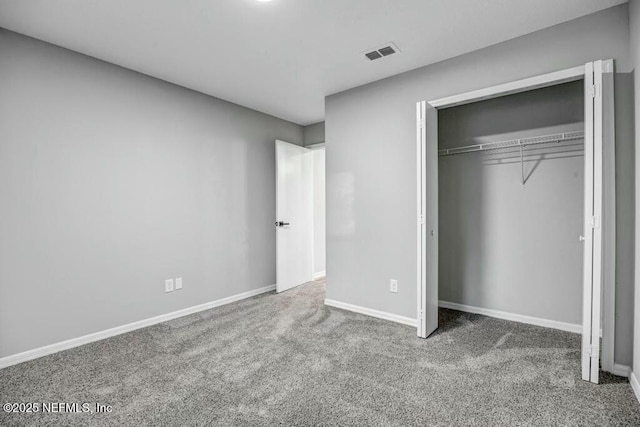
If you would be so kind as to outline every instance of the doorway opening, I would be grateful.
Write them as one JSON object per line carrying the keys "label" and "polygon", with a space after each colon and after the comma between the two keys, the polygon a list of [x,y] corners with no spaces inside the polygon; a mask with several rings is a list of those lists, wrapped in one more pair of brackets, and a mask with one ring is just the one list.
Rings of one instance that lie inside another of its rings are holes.
{"label": "doorway opening", "polygon": [[313,167],[313,267],[313,280],[321,280],[326,278],[326,188],[325,143],[308,146],[311,151]]}

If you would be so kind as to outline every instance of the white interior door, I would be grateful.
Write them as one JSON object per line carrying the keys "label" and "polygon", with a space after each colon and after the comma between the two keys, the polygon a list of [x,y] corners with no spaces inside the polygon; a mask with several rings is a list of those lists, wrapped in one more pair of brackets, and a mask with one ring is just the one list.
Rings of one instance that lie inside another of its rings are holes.
{"label": "white interior door", "polygon": [[428,103],[424,101],[417,104],[417,154],[418,162],[417,166],[418,174],[418,236],[418,299],[417,316],[418,320],[417,335],[423,338],[428,337],[438,326],[438,119],[437,110]]}
{"label": "white interior door", "polygon": [[603,100],[603,73],[605,64],[602,60],[585,65],[585,204],[583,310],[582,357],[582,379],[598,384],[600,364],[600,340],[603,280],[603,235],[602,231],[603,207],[603,147],[605,127],[604,128],[605,113],[612,115],[612,111],[605,111]]}
{"label": "white interior door", "polygon": [[276,141],[276,246],[277,266],[276,289],[278,293],[313,280],[313,200],[312,157],[309,149],[281,141]]}

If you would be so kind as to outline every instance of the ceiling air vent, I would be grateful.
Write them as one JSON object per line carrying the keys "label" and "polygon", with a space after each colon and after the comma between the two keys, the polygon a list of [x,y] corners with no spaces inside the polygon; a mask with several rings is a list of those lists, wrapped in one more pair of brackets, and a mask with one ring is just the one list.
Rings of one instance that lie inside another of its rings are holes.
{"label": "ceiling air vent", "polygon": [[395,51],[394,48],[390,46],[386,46],[378,50],[378,52],[384,56],[387,56],[396,53],[396,49]]}
{"label": "ceiling air vent", "polygon": [[372,61],[378,59],[394,54],[401,51],[392,43],[388,43],[385,45],[375,49],[371,49],[364,52],[365,57]]}
{"label": "ceiling air vent", "polygon": [[381,58],[383,56],[377,51],[372,51],[365,54],[365,55],[369,60],[373,60]]}

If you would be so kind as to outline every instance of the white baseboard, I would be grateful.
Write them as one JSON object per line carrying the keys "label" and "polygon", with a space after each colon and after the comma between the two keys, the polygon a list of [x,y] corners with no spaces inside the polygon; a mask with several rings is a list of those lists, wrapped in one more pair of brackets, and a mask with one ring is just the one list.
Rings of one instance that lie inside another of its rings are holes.
{"label": "white baseboard", "polygon": [[326,276],[326,271],[319,271],[321,272],[314,273],[313,278],[315,280],[322,278]]}
{"label": "white baseboard", "polygon": [[635,395],[639,402],[640,402],[640,383],[635,373],[636,372],[631,372],[629,376],[631,386],[635,394]]}
{"label": "white baseboard", "polygon": [[631,373],[631,367],[626,365],[616,364],[615,363],[613,369],[611,373],[618,376],[629,378]]}
{"label": "white baseboard", "polygon": [[506,312],[496,310],[477,307],[461,304],[444,301],[439,301],[439,307],[477,314],[480,314],[496,318],[523,323],[550,328],[576,333],[581,334],[582,332],[582,325],[556,321]]}
{"label": "white baseboard", "polygon": [[364,307],[328,299],[325,299],[324,303],[325,305],[337,308],[386,320],[410,326],[417,327],[417,321],[415,318],[411,318],[390,313],[376,310]]}
{"label": "white baseboard", "polygon": [[0,369],[20,363],[38,358],[93,342],[167,321],[231,303],[244,299],[275,290],[276,286],[272,285],[261,288],[191,307],[135,322],[94,333],[75,338],[16,354],[0,358]]}

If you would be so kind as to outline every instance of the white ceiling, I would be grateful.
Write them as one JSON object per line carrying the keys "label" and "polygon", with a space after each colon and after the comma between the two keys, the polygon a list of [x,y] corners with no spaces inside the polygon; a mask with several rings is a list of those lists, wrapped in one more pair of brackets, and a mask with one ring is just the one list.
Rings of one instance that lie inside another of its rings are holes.
{"label": "white ceiling", "polygon": [[[324,120],[324,96],[462,54],[626,2],[626,0],[274,0],[266,4],[253,0],[0,0],[0,26],[149,75],[304,125]],[[393,41],[403,52],[371,63],[360,52]]]}

